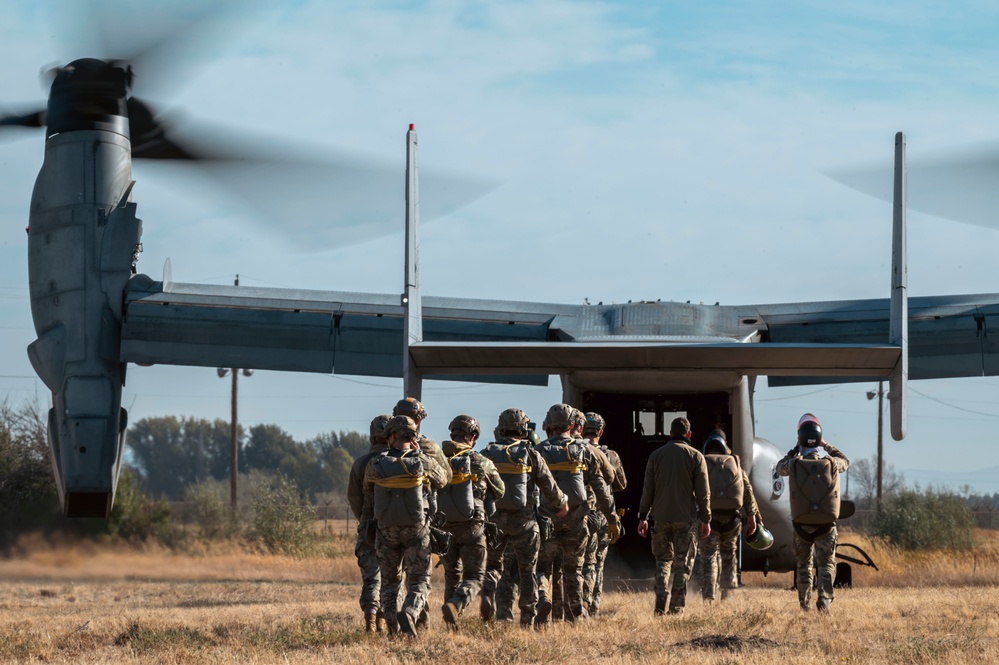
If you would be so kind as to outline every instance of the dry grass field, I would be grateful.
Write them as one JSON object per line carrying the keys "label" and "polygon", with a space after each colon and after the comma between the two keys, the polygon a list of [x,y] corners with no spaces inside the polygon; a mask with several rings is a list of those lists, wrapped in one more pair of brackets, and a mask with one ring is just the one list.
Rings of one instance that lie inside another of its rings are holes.
{"label": "dry grass field", "polygon": [[999,663],[999,538],[980,531],[976,552],[954,557],[943,553],[905,554],[874,543],[864,543],[882,571],[855,570],[855,587],[838,590],[831,618],[799,611],[789,575],[745,574],[745,587],[734,600],[708,607],[694,597],[680,618],[654,618],[648,581],[619,581],[605,597],[601,616],[577,625],[557,624],[543,631],[525,631],[514,625],[483,625],[475,615],[464,616],[460,634],[446,632],[439,615],[440,596],[431,596],[432,624],[417,641],[364,634],[356,599],[358,573],[345,541],[334,559],[290,559],[212,547],[201,553],[175,555],[163,550],[27,543],[16,556],[0,561],[0,662],[93,663],[386,663],[398,662],[473,663],[682,663],[686,665],[740,663]]}

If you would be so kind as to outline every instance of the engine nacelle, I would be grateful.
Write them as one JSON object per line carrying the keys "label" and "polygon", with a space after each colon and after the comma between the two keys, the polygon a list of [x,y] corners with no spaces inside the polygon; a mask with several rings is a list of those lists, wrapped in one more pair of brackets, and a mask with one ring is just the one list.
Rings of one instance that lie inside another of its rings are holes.
{"label": "engine nacelle", "polygon": [[53,407],[49,414],[48,433],[56,482],[64,514],[70,517],[102,517],[110,514],[120,469],[127,415],[120,405],[126,366],[118,360],[124,287],[133,273],[141,238],[141,223],[129,198],[132,186],[130,142],[127,137],[112,131],[80,130],[51,135],[46,142],[44,162],[33,191],[28,228],[29,284],[33,319],[38,339],[27,348],[34,369],[53,394]]}

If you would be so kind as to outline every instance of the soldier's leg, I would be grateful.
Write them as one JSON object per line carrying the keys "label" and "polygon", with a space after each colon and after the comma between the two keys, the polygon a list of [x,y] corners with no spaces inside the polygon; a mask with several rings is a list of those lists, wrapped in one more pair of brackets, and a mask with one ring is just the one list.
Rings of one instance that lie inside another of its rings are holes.
{"label": "soldier's leg", "polygon": [[719,534],[719,549],[721,568],[719,584],[723,592],[723,598],[738,587],[737,570],[737,560],[738,540],[742,525],[740,521],[736,521],[735,525],[730,529]]}
{"label": "soldier's leg", "polygon": [[445,601],[452,597],[461,580],[462,572],[462,566],[461,553],[463,545],[460,541],[460,533],[452,526],[446,529],[452,536],[452,541],[447,553],[439,558],[444,569],[445,584],[444,597]]}
{"label": "soldier's leg", "polygon": [[798,593],[799,603],[802,609],[806,611],[810,610],[810,603],[813,580],[813,550],[812,543],[802,538],[795,532],[793,540],[793,544],[796,561],[795,581]]}
{"label": "soldier's leg", "polygon": [[589,535],[584,522],[580,522],[576,529],[561,532],[558,537],[562,558],[563,584],[564,592],[569,609],[568,619],[586,618],[587,612],[582,597],[582,570]]}
{"label": "soldier's leg", "polygon": [[366,617],[371,614],[376,616],[380,609],[380,596],[381,579],[379,562],[374,547],[367,544],[363,534],[359,532],[355,547],[355,554],[362,579],[362,586],[359,601],[360,606]]}
{"label": "soldier's leg", "polygon": [[[835,551],[838,537],[836,528],[834,525],[828,534],[816,539],[814,543],[814,553],[818,579],[818,597],[820,602],[824,599],[830,603],[833,599],[836,565]],[[828,603],[824,607],[820,605],[820,609],[828,609]]]}
{"label": "soldier's leg", "polygon": [[693,537],[693,532],[690,525],[673,530],[673,539],[674,557],[672,569],[673,577],[670,599],[669,613],[680,613],[684,610],[686,594],[688,555]]}
{"label": "soldier's leg", "polygon": [[460,612],[472,602],[482,587],[485,572],[486,552],[486,546],[484,528],[482,523],[470,522],[462,527],[462,540],[460,556],[461,570],[461,581],[448,597],[456,606]]}
{"label": "soldier's leg", "polygon": [[405,546],[403,553],[403,565],[405,569],[407,581],[407,593],[402,608],[415,622],[425,608],[430,590],[431,567],[432,563],[431,558],[429,528],[425,527],[411,528],[403,535]]}
{"label": "soldier's leg", "polygon": [[537,623],[544,623],[548,621],[552,613],[553,608],[561,605],[561,571],[556,561],[558,553],[557,543],[554,534],[545,540],[540,542],[536,567],[536,575],[538,589],[537,618]]}
{"label": "soldier's leg", "polygon": [[718,552],[720,541],[720,534],[713,530],[708,538],[700,541],[696,562],[700,569],[700,581],[701,595],[704,600],[713,601],[716,596],[716,581],[718,574],[716,553]]}
{"label": "soldier's leg", "polygon": [[654,584],[655,602],[655,614],[660,615],[665,613],[669,596],[669,590],[667,586],[671,575],[674,557],[673,542],[668,531],[665,527],[669,523],[657,523],[652,534],[652,550],[655,560],[655,580]]}
{"label": "soldier's leg", "polygon": [[704,572],[703,559],[699,553],[699,523],[695,522],[691,525],[692,534],[686,562],[687,564],[688,586],[692,589],[702,589],[704,581],[703,570]]}
{"label": "soldier's leg", "polygon": [[552,581],[551,588],[551,598],[553,606],[552,613],[552,621],[561,621],[569,616],[569,612],[565,592],[564,577],[562,567],[563,556],[561,550],[556,546],[551,563],[552,570],[551,577]]}
{"label": "soldier's leg", "polygon": [[504,621],[513,621],[513,609],[520,581],[520,574],[512,538],[508,542],[502,563],[503,567],[496,594],[496,619]]}
{"label": "soldier's leg", "polygon": [[398,631],[397,613],[399,608],[399,595],[403,572],[403,552],[401,547],[397,547],[393,539],[383,536],[380,529],[376,537],[376,552],[379,563],[381,580],[380,599],[380,604],[390,635]]}
{"label": "soldier's leg", "polygon": [[591,605],[597,574],[597,555],[599,548],[599,535],[600,527],[597,516],[603,517],[597,512],[590,512],[585,522],[587,534],[584,557],[581,573],[582,579],[581,595],[586,606]]}
{"label": "soldier's leg", "polygon": [[610,545],[610,538],[606,525],[598,534],[598,545],[596,563],[596,572],[589,605],[589,614],[596,615],[599,610],[604,579],[604,569]]}
{"label": "soldier's leg", "polygon": [[505,573],[504,566],[504,555],[507,548],[507,537],[501,533],[497,539],[496,548],[488,547],[486,559],[486,568],[480,598],[480,614],[484,622],[491,620],[495,617],[495,611],[497,600],[497,592],[501,577]]}
{"label": "soldier's leg", "polygon": [[538,586],[536,571],[540,546],[540,538],[537,523],[531,523],[530,528],[517,536],[512,543],[516,555],[520,579],[519,590],[520,594],[519,603],[521,626],[532,626],[537,612],[538,592]]}

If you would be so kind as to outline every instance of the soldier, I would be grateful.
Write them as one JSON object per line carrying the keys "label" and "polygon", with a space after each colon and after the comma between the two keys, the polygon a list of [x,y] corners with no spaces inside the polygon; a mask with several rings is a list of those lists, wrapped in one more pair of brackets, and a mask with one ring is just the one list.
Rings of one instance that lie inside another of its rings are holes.
{"label": "soldier", "polygon": [[[582,600],[582,568],[588,534],[587,519],[590,512],[588,492],[592,492],[597,506],[607,521],[611,542],[616,541],[621,530],[609,487],[601,473],[600,462],[592,447],[572,435],[575,430],[581,432],[584,420],[581,412],[566,404],[556,404],[549,409],[543,426],[549,438],[540,445],[538,451],[548,465],[559,487],[568,498],[569,512],[555,517],[552,535],[542,547],[538,565],[539,595],[537,624],[545,624],[553,608],[551,582],[554,563],[560,554],[564,597],[569,609],[567,619],[574,620],[588,616]],[[546,508],[542,505],[542,513],[547,513]]]}
{"label": "soldier", "polygon": [[495,503],[497,510],[494,518],[498,531],[497,546],[489,548],[486,575],[482,590],[480,610],[483,619],[488,621],[494,616],[496,585],[502,571],[504,553],[509,546],[516,555],[519,577],[519,601],[521,627],[532,627],[537,612],[538,583],[535,575],[540,544],[540,536],[532,491],[535,486],[540,494],[542,505],[548,506],[557,515],[564,516],[569,511],[568,499],[560,490],[542,458],[527,440],[529,419],[521,409],[508,409],[500,414],[495,432],[496,441],[485,447],[481,453],[493,462],[505,485],[505,495]]}
{"label": "soldier", "polygon": [[738,458],[729,451],[724,430],[716,429],[709,434],[702,449],[708,469],[712,516],[710,536],[702,542],[697,557],[702,571],[701,588],[702,598],[709,602],[715,599],[716,578],[719,572],[718,560],[720,554],[721,566],[721,577],[718,585],[722,590],[722,600],[726,599],[738,586],[737,573],[737,559],[738,537],[745,517],[745,531],[747,538],[756,531],[759,511],[749,479]]}
{"label": "soldier", "polygon": [[365,470],[370,459],[386,450],[388,445],[384,430],[391,416],[387,415],[380,415],[371,421],[369,429],[370,451],[357,458],[351,468],[348,481],[347,497],[350,508],[358,522],[355,554],[362,576],[362,588],[359,602],[364,615],[366,632],[383,632],[385,625],[385,620],[380,608],[380,568],[372,540],[367,533],[369,523],[361,519],[363,507]]}
{"label": "soldier", "polygon": [[[699,533],[701,539],[707,538],[711,531],[710,493],[705,460],[702,454],[690,446],[690,422],[684,417],[678,417],[671,423],[670,440],[652,453],[647,463],[639,512],[638,534],[644,538],[650,532],[649,519],[655,520],[653,531],[652,548],[656,561],[655,596],[655,615],[660,616],[666,612],[667,601],[671,615],[682,613],[685,606],[687,571],[687,561],[694,520],[699,518],[701,522]],[[670,590],[666,588],[671,572],[674,576]]]}
{"label": "soldier", "polygon": [[[597,526],[596,530],[592,529],[587,544],[587,550],[583,570],[584,601],[591,617],[599,612],[603,583],[603,572],[610,541],[606,522],[600,512],[592,506],[588,524]],[[588,411],[585,415],[585,422],[582,434],[584,439],[592,446],[603,453],[608,460],[613,471],[613,477],[608,482],[613,493],[622,492],[627,486],[627,479],[623,463],[619,455],[605,444],[601,442],[606,423],[600,414]],[[622,519],[624,510],[619,508],[618,515]]]}
{"label": "soldier", "polygon": [[[363,518],[376,520],[375,547],[380,566],[382,582],[380,601],[390,635],[400,631],[414,638],[417,636],[417,621],[427,602],[430,586],[431,566],[429,508],[424,484],[438,490],[448,483],[449,471],[438,464],[435,459],[421,450],[417,442],[419,434],[415,421],[405,416],[394,416],[384,429],[389,444],[388,449],[370,460],[365,472]],[[401,609],[399,605],[399,593],[404,568],[407,579],[407,593]]]}
{"label": "soldier", "polygon": [[[411,397],[407,397],[398,401],[393,409],[393,416],[407,416],[416,423],[418,430],[421,423],[428,415],[426,410],[421,402]],[[432,457],[446,470],[449,483],[451,479],[451,467],[446,457],[438,444],[428,437],[421,433],[417,437],[417,442],[421,450]],[[436,523],[438,510],[436,491],[432,490],[429,486],[425,486],[432,522]],[[418,621],[418,628],[423,629],[427,627],[429,619],[428,607],[424,607]]]}
{"label": "soldier", "polygon": [[818,598],[816,604],[818,612],[829,612],[831,608],[836,568],[837,520],[840,506],[839,475],[848,469],[849,461],[842,452],[823,440],[821,426],[813,414],[805,414],[799,421],[797,434],[798,442],[776,465],[777,474],[789,477],[792,525],[794,529],[793,545],[796,558],[796,583],[800,606],[804,611],[809,611],[813,579],[813,550],[815,565],[818,571]]}
{"label": "soldier", "polygon": [[448,458],[452,473],[452,479],[449,485],[438,492],[438,507],[447,519],[443,528],[452,534],[451,546],[442,560],[445,572],[445,603],[442,609],[444,620],[451,629],[458,629],[458,618],[479,592],[485,575],[486,549],[485,523],[486,517],[485,500],[488,493],[494,502],[504,496],[504,485],[493,463],[472,448],[480,435],[479,422],[470,416],[460,414],[451,421],[449,428],[451,439],[442,443],[442,450]]}

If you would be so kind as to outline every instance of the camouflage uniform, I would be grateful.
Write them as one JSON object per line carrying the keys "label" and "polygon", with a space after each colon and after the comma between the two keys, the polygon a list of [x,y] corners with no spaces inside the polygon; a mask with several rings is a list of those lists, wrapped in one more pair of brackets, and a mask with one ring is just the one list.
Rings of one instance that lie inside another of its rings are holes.
{"label": "camouflage uniform", "polygon": [[[445,441],[442,446],[443,452],[449,459],[461,454],[467,454],[470,459],[472,476],[470,480],[475,504],[472,518],[466,521],[455,521],[449,518],[443,528],[452,534],[451,546],[442,560],[445,572],[445,602],[452,604],[457,614],[461,613],[472,601],[480,591],[485,574],[485,566],[487,549],[484,529],[485,517],[484,501],[487,493],[498,499],[504,495],[504,484],[491,461],[472,449],[472,444]],[[456,476],[452,467],[452,483],[465,481]]]}
{"label": "camouflage uniform", "polygon": [[[690,550],[693,524],[696,519],[705,524],[711,521],[710,496],[706,464],[702,454],[689,446],[689,440],[674,433],[670,440],[652,453],[647,463],[639,512],[639,521],[656,520],[652,529],[652,550],[656,560],[655,609],[657,614],[665,613],[668,601],[670,613],[682,612],[685,605],[686,587],[688,568],[687,557]],[[689,422],[679,417],[671,427],[671,431],[683,420],[689,434]],[[666,588],[672,573],[671,589]]]}
{"label": "camouflage uniform", "polygon": [[[552,537],[542,545],[538,563],[539,593],[539,621],[547,620],[553,607],[552,577],[556,559],[561,555],[561,564],[564,601],[569,609],[568,620],[589,616],[583,601],[583,584],[582,571],[589,534],[587,524],[590,511],[589,496],[592,495],[599,510],[608,522],[617,526],[618,521],[610,489],[602,474],[611,468],[605,457],[582,439],[574,439],[569,433],[547,439],[540,445],[539,452],[554,473],[563,492],[568,496],[570,507],[568,514],[559,519],[544,506],[541,511],[553,517],[554,526]],[[548,412],[552,422],[552,431],[559,431],[562,425],[553,414],[559,404]]]}
{"label": "camouflage uniform", "polygon": [[373,543],[369,544],[366,534],[368,523],[362,519],[364,495],[364,477],[367,465],[371,458],[384,452],[389,447],[382,431],[391,416],[383,415],[375,418],[371,423],[369,439],[371,443],[370,451],[357,458],[353,464],[349,474],[347,493],[348,504],[353,514],[358,521],[355,549],[355,555],[362,578],[362,586],[359,602],[361,608],[365,615],[368,631],[372,626],[371,616],[376,617],[375,623],[380,631],[381,626],[376,619],[381,617],[380,604],[380,568]]}
{"label": "camouflage uniform", "polygon": [[[714,601],[716,584],[723,590],[723,598],[726,592],[738,588],[737,571],[737,560],[738,538],[743,524],[741,512],[714,510],[711,524],[712,530],[708,538],[701,541],[697,558],[702,572],[701,587],[702,599]],[[742,469],[743,483],[743,507],[741,511],[747,516],[759,516],[759,510],[746,472]],[[719,580],[719,558],[721,575]]]}
{"label": "camouflage uniform", "polygon": [[[517,509],[507,509],[498,504],[494,520],[498,529],[498,547],[488,549],[487,570],[482,590],[484,619],[487,607],[495,607],[497,583],[502,573],[504,555],[508,548],[512,550],[518,564],[520,621],[522,625],[531,626],[537,613],[538,591],[537,580],[535,575],[540,545],[540,537],[533,501],[529,496],[526,505]],[[562,506],[567,501],[540,455],[525,440],[513,438],[502,438],[483,449],[482,454],[494,463],[504,480],[508,499],[511,492],[512,473],[508,473],[507,448],[522,445],[526,455],[526,469],[529,491],[531,482],[539,491],[545,505]]]}
{"label": "camouflage uniform", "polygon": [[[803,610],[809,610],[813,583],[813,561],[818,573],[818,603],[820,609],[828,609],[834,595],[833,591],[836,571],[836,560],[837,530],[835,522],[830,525],[809,525],[793,522],[794,531],[793,546],[796,558],[796,568],[795,579],[800,605]],[[820,459],[823,455],[816,450],[802,456],[800,447],[796,445],[776,465],[776,472],[782,476],[790,476],[793,462],[797,459]],[[839,475],[849,468],[849,461],[843,453],[831,445],[823,441],[822,447]]]}
{"label": "camouflage uniform", "polygon": [[[424,498],[421,517],[413,516],[414,523],[404,525],[389,525],[380,517],[374,544],[379,563],[382,581],[380,601],[390,633],[398,632],[400,622],[404,620],[413,627],[425,606],[430,589],[431,561],[429,522],[428,509]],[[440,466],[435,459],[421,450],[400,450],[390,445],[384,453],[371,459],[365,470],[363,519],[376,519],[376,484],[385,489],[386,480],[379,476],[378,469],[392,458],[396,460],[418,458],[422,472],[415,480],[421,480],[435,490],[448,484],[450,470]],[[399,595],[403,572],[407,578],[407,594],[400,610]],[[394,502],[401,501],[399,493],[389,490],[387,501],[391,510]],[[415,490],[422,495],[422,490],[418,484]]]}
{"label": "camouflage uniform", "polygon": [[[611,543],[607,521],[591,501],[591,511],[588,519],[589,535],[583,569],[583,599],[590,615],[595,615],[599,611],[603,582],[603,572],[607,554]],[[610,478],[604,476],[613,494],[622,491],[627,487],[626,475],[620,456],[606,445],[596,444],[591,441],[590,445],[605,456],[612,471]]]}

